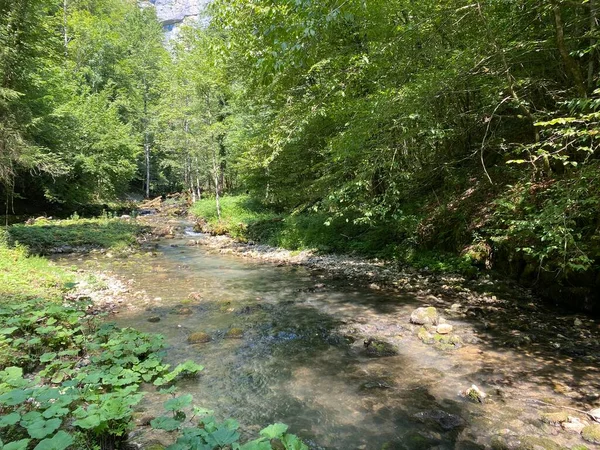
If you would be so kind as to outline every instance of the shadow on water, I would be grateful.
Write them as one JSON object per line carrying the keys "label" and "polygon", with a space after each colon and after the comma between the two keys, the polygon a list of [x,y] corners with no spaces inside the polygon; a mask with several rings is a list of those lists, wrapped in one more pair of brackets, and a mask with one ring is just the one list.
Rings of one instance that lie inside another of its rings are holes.
{"label": "shadow on water", "polygon": [[[186,240],[161,241],[153,256],[141,255],[124,260],[99,260],[95,263],[135,281],[135,286],[151,295],[116,316],[117,324],[164,334],[170,347],[167,359],[175,363],[190,358],[206,366],[199,379],[182,382],[181,391],[192,393],[198,405],[215,410],[220,417],[236,417],[249,435],[275,420],[290,424],[292,431],[331,449],[454,449],[488,448],[495,435],[550,437],[564,446],[580,443],[579,436],[562,433],[540,421],[541,411],[554,411],[566,406],[586,410],[599,403],[600,379],[598,364],[598,325],[590,321],[574,327],[572,317],[510,299],[464,303],[460,308],[449,308],[458,299],[441,295],[425,299],[371,290],[352,285],[352,281],[328,279],[325,274],[296,267],[278,267],[207,252],[200,248],[185,246]],[[409,324],[410,312],[426,302],[439,308],[467,345],[446,353],[424,344],[415,336],[419,328]],[[363,341],[372,336],[397,346],[397,356],[370,357]],[[489,394],[485,404],[473,404],[457,394],[475,382]],[[206,332],[212,340],[203,344],[188,344],[190,334]],[[150,414],[158,414],[163,400],[151,396],[145,407]],[[230,338],[234,328],[239,338]]]}

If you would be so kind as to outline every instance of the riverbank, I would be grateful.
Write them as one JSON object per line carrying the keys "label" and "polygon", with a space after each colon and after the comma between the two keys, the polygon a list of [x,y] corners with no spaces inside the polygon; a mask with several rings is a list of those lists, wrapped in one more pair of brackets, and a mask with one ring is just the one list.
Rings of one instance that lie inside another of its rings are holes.
{"label": "riverbank", "polygon": [[[196,229],[212,235],[228,235],[242,243],[256,243],[259,249],[256,253],[260,257],[266,247],[288,249],[292,255],[310,253],[313,260],[317,255],[346,254],[356,255],[361,259],[385,261],[385,265],[393,271],[438,275],[456,274],[470,281],[493,279],[536,293],[537,300],[560,305],[573,311],[582,311],[588,314],[597,314],[596,294],[597,272],[590,259],[583,266],[571,261],[562,261],[569,266],[555,269],[561,262],[557,260],[551,250],[544,250],[544,239],[530,233],[527,223],[535,224],[546,219],[537,216],[525,219],[509,218],[490,209],[489,198],[473,191],[459,201],[455,199],[449,203],[446,209],[439,205],[421,210],[397,222],[368,223],[351,215],[330,217],[326,214],[312,211],[287,212],[275,210],[248,196],[234,196],[220,198],[221,214],[217,217],[214,199],[205,199],[194,204],[190,211],[196,223]],[[463,215],[473,222],[471,233],[482,238],[471,242],[465,236]],[[460,236],[461,242],[452,242],[453,235]],[[506,224],[515,222],[509,230]],[[541,262],[535,259],[543,254]],[[269,249],[265,253],[275,253]]]}

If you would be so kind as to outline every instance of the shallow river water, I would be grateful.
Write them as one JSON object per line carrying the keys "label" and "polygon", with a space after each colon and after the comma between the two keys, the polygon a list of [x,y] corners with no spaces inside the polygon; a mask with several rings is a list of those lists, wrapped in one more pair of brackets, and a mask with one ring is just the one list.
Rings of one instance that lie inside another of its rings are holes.
{"label": "shallow river water", "polygon": [[[598,365],[598,324],[590,320],[574,331],[573,317],[554,311],[536,313],[539,329],[531,333],[544,343],[527,342],[525,346],[510,345],[520,319],[525,324],[534,316],[525,310],[510,313],[517,318],[505,326],[502,312],[484,318],[457,312],[458,308],[439,309],[464,342],[459,348],[443,350],[424,343],[417,337],[419,327],[409,324],[410,313],[426,301],[416,297],[366,288],[297,266],[278,266],[210,252],[200,246],[188,246],[190,236],[180,236],[176,239],[158,241],[152,251],[122,259],[104,257],[65,257],[62,262],[88,268],[107,270],[133,283],[132,291],[118,314],[111,318],[120,325],[163,334],[169,346],[167,359],[174,364],[190,358],[206,367],[199,377],[180,383],[180,393],[193,393],[195,405],[214,410],[218,418],[235,417],[249,436],[273,421],[290,424],[290,431],[325,449],[397,449],[554,448],[553,443],[569,448],[582,443],[580,436],[540,420],[543,413],[565,411],[564,407],[586,410],[599,406],[600,372]],[[363,341],[373,336],[397,346],[397,356],[370,357]],[[459,394],[474,383],[489,395],[483,404],[471,402]],[[550,337],[559,335],[576,347],[582,342],[583,352],[562,353]],[[162,398],[151,394],[143,405],[145,414],[160,415]],[[193,345],[187,339],[194,332],[208,333],[212,341]],[[589,422],[586,416],[568,409],[569,413]],[[233,329],[242,335],[233,338],[226,334]]]}

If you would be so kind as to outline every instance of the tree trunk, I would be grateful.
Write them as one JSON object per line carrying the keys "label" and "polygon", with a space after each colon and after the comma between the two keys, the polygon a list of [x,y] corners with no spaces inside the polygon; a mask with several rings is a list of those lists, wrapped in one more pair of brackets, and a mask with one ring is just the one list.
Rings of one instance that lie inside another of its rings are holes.
{"label": "tree trunk", "polygon": [[68,34],[68,0],[63,0],[63,29],[64,47],[64,51],[65,57],[68,57],[68,41],[69,43]]}
{"label": "tree trunk", "polygon": [[146,174],[145,187],[145,194],[146,198],[150,198],[150,147],[147,134],[146,132],[145,135],[144,149],[145,155]]}
{"label": "tree trunk", "polygon": [[594,74],[596,58],[596,52],[595,48],[596,42],[595,36],[597,25],[597,21],[596,0],[589,0],[590,14],[590,47],[591,49],[589,54],[588,71],[587,84],[588,92],[593,92],[594,88]]}
{"label": "tree trunk", "polygon": [[575,87],[579,96],[583,98],[588,96],[586,90],[582,73],[578,64],[571,56],[566,46],[564,32],[564,25],[560,8],[559,1],[553,0],[552,2],[555,24],[557,46],[563,62],[568,73],[572,78]]}

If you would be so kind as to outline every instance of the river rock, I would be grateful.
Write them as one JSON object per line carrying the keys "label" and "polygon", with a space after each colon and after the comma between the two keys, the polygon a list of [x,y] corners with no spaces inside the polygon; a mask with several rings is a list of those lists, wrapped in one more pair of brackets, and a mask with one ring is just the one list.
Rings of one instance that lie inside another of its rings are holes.
{"label": "river rock", "polygon": [[417,337],[423,342],[427,344],[430,344],[434,342],[434,336],[430,333],[423,327],[421,327],[418,331]]}
{"label": "river rock", "polygon": [[471,387],[464,391],[463,395],[470,400],[474,402],[480,403],[484,403],[485,399],[488,395],[479,388],[474,384],[472,384]]}
{"label": "river rock", "polygon": [[579,418],[575,417],[569,416],[567,421],[562,423],[561,425],[563,429],[569,432],[580,434],[587,424],[581,421]]}
{"label": "river rock", "polygon": [[232,339],[239,339],[243,338],[243,334],[244,334],[243,330],[239,328],[232,328],[225,334],[225,338]]}
{"label": "river rock", "polygon": [[520,445],[517,448],[520,450],[562,450],[565,448],[560,445],[552,440],[548,438],[541,437],[535,436],[526,436],[519,438]]}
{"label": "river rock", "polygon": [[161,322],[159,321],[161,320],[159,316],[153,316],[149,318],[148,317],[147,321],[153,323]]}
{"label": "river rock", "polygon": [[206,343],[211,341],[212,339],[210,335],[204,332],[198,332],[191,334],[188,338],[188,342],[189,344],[193,344]]}
{"label": "river rock", "polygon": [[393,385],[383,380],[376,380],[372,381],[368,381],[362,384],[361,386],[361,390],[387,389],[389,389],[393,388]]}
{"label": "river rock", "polygon": [[543,414],[541,418],[542,422],[552,425],[559,426],[564,422],[569,422],[569,416],[567,412],[561,411],[562,412],[547,413]]}
{"label": "river rock", "polygon": [[367,356],[372,357],[378,357],[393,356],[397,355],[397,350],[392,344],[371,338],[364,342],[365,347]]}
{"label": "river rock", "polygon": [[453,329],[452,325],[445,323],[441,323],[443,324],[438,325],[436,329],[437,333],[442,334],[442,335],[451,333],[453,330]]}
{"label": "river rock", "polygon": [[190,308],[184,307],[177,307],[170,311],[171,314],[180,315],[191,315],[194,313],[193,312]]}
{"label": "river rock", "polygon": [[465,425],[465,421],[460,417],[456,415],[448,413],[442,410],[432,410],[428,411],[420,412],[413,416],[423,422],[431,421],[436,423],[440,425],[442,429],[448,431]]}
{"label": "river rock", "polygon": [[420,307],[415,310],[411,315],[410,320],[411,323],[419,325],[438,325],[439,316],[436,307]]}
{"label": "river rock", "polygon": [[591,443],[596,444],[600,444],[600,424],[592,424],[583,428],[581,435],[584,440]]}
{"label": "river rock", "polygon": [[596,422],[600,422],[600,408],[599,408],[592,410],[588,413]]}

